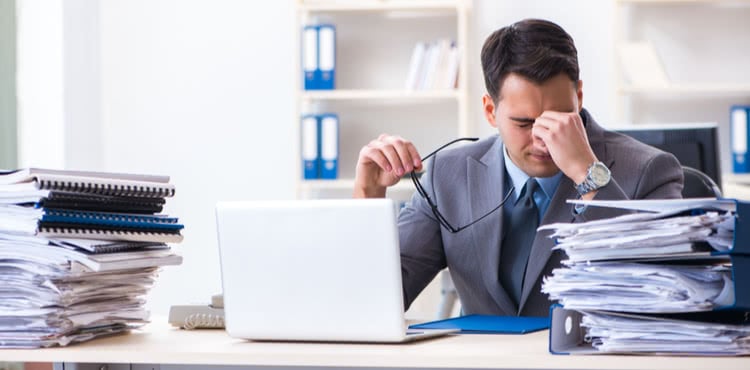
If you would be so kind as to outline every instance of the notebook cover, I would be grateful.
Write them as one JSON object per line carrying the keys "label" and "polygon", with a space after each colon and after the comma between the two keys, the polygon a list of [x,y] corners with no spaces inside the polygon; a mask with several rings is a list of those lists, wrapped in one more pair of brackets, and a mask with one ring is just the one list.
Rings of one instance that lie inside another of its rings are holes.
{"label": "notebook cover", "polygon": [[78,193],[70,192],[50,191],[48,196],[40,199],[37,206],[48,208],[57,208],[73,210],[112,212],[141,213],[145,214],[161,212],[165,202],[165,198],[141,197],[125,197]]}
{"label": "notebook cover", "polygon": [[412,325],[408,328],[415,329],[461,329],[460,333],[471,334],[523,334],[541,330],[548,329],[550,324],[549,317],[529,317],[507,316],[481,315],[469,315],[460,317]]}
{"label": "notebook cover", "polygon": [[184,228],[183,224],[179,224],[177,218],[158,215],[131,214],[100,212],[67,210],[61,209],[45,209],[40,221],[40,226],[48,226],[53,227],[57,225],[65,225],[78,228],[91,226],[93,228],[100,226],[107,228],[139,229],[146,230],[154,229],[167,230],[180,230]]}

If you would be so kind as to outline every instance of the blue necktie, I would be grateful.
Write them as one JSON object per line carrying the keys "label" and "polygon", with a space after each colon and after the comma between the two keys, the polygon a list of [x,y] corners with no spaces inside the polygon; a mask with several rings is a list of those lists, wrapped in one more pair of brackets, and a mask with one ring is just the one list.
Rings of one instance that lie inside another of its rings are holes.
{"label": "blue necktie", "polygon": [[505,220],[503,229],[505,236],[502,241],[499,278],[501,283],[515,303],[519,304],[523,285],[523,281],[531,247],[536,234],[536,230],[538,226],[539,212],[534,199],[534,193],[538,187],[537,181],[533,178],[529,178],[526,183],[511,213],[510,218]]}

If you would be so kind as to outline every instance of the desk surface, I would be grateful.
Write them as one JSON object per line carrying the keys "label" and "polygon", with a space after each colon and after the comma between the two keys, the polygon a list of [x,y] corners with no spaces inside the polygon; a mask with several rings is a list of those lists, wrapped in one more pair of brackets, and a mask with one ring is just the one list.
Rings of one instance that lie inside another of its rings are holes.
{"label": "desk surface", "polygon": [[178,364],[246,365],[374,367],[449,368],[587,369],[750,369],[750,357],[721,358],[641,356],[566,356],[549,354],[547,349],[548,331],[543,331],[525,335],[459,335],[406,344],[391,345],[379,344],[343,344],[251,342],[231,338],[223,330],[201,330],[189,331],[174,329],[161,320],[129,334],[99,339],[90,342],[65,347],[35,350],[0,350],[0,360],[26,362],[125,363]]}

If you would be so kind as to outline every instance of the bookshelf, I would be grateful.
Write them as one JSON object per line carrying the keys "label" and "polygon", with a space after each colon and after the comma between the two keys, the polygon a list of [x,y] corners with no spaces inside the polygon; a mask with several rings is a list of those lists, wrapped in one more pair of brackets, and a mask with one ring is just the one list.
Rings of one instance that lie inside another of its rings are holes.
{"label": "bookshelf", "polygon": [[719,83],[706,83],[704,84],[671,84],[667,86],[653,87],[627,85],[620,88],[619,93],[625,94],[651,96],[680,96],[689,95],[699,97],[735,97],[750,96],[750,83],[745,84]]}
{"label": "bookshelf", "polygon": [[[615,118],[622,124],[661,123],[716,122],[719,126],[719,143],[722,172],[731,172],[729,110],[732,105],[750,105],[750,74],[746,73],[750,57],[746,50],[750,33],[750,0],[616,0],[614,8],[614,87],[612,93]],[[658,63],[642,64],[638,54],[629,58],[622,54],[623,46],[643,42],[653,45]],[[645,68],[639,78],[633,78],[634,64]],[[735,195],[725,191],[725,197]],[[728,180],[732,176],[722,176]]]}
{"label": "bookshelf", "polygon": [[[360,148],[382,133],[396,134],[412,140],[421,152],[426,153],[452,139],[471,134],[468,119],[468,77],[464,64],[468,59],[466,47],[468,43],[468,18],[471,7],[471,0],[296,0],[297,44],[297,57],[294,74],[298,75],[295,98],[296,116],[329,112],[339,115],[339,178],[334,180],[304,180],[302,174],[301,159],[297,160],[296,174],[298,198],[350,197],[353,189],[355,168]],[[413,50],[417,42],[431,42],[440,39],[456,41],[460,60],[457,87],[450,89],[413,90],[405,88]],[[301,68],[301,30],[306,24],[331,23],[336,26],[336,88],[332,90],[304,90]],[[388,190],[388,196],[405,200],[415,189],[407,178]],[[297,158],[301,158],[301,138],[300,121],[292,122],[295,132]]]}

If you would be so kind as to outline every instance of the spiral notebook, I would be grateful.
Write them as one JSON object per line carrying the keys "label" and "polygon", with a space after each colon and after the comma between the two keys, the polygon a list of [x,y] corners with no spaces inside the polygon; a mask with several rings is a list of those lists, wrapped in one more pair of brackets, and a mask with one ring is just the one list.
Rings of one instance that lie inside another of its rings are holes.
{"label": "spiral notebook", "polygon": [[152,214],[161,212],[165,203],[165,198],[113,196],[89,193],[81,193],[51,190],[33,190],[29,191],[13,192],[0,191],[0,205],[7,205],[12,204],[30,206],[38,208],[53,208],[88,211],[121,212],[127,213]]}
{"label": "spiral notebook", "polygon": [[82,249],[91,253],[106,253],[121,252],[137,250],[152,250],[169,249],[166,243],[152,242],[115,241],[88,240],[86,239],[63,239],[55,241],[61,243],[60,245],[75,248]]}
{"label": "spiral notebook", "polygon": [[57,225],[53,226],[40,226],[24,235],[39,236],[49,238],[72,238],[104,240],[170,243],[178,243],[182,241],[184,237],[178,231],[170,230],[131,230],[106,227],[79,227],[72,225]]}
{"label": "spiral notebook", "polygon": [[54,245],[14,241],[10,242],[0,239],[0,259],[15,259],[21,257],[30,258],[37,255],[41,261],[49,262],[62,267],[68,266],[74,272],[86,272],[90,271],[99,272],[128,269],[141,269],[172,265],[180,265],[183,258],[169,248],[147,249],[131,251],[107,253],[89,253],[84,251],[68,248],[63,248]]}
{"label": "spiral notebook", "polygon": [[92,211],[122,212],[129,213],[150,214],[162,212],[165,202],[165,198],[141,197],[128,197],[112,196],[96,194],[81,194],[72,192],[58,191],[49,191],[48,195],[39,199],[34,205],[38,207],[53,208],[59,208],[71,210]]}
{"label": "spiral notebook", "polygon": [[150,215],[98,212],[51,209],[43,209],[15,206],[2,206],[0,210],[0,231],[11,234],[67,238],[75,238],[109,240],[120,240],[154,242],[178,242],[183,239],[179,231],[185,227],[178,222],[178,218],[161,215]]}
{"label": "spiral notebook", "polygon": [[0,171],[0,192],[18,192],[38,190],[56,190],[83,193],[127,197],[139,197],[160,198],[173,196],[175,191],[174,185],[170,184],[168,176],[79,171],[56,170],[33,168],[27,168],[11,171]]}
{"label": "spiral notebook", "polygon": [[49,245],[71,249],[82,250],[86,252],[95,254],[100,253],[105,253],[122,252],[136,250],[149,250],[168,249],[170,248],[167,244],[159,242],[128,241],[118,240],[102,240],[71,238],[49,238],[34,236],[27,236],[0,232],[0,244],[11,245],[15,243],[41,245]]}
{"label": "spiral notebook", "polygon": [[178,218],[161,215],[150,215],[86,211],[82,211],[58,209],[48,209],[46,208],[41,210],[41,216],[39,219],[41,225],[69,224],[76,225],[85,225],[104,226],[128,229],[149,229],[172,230],[180,230],[185,227],[178,222]]}

